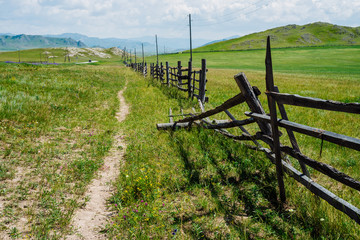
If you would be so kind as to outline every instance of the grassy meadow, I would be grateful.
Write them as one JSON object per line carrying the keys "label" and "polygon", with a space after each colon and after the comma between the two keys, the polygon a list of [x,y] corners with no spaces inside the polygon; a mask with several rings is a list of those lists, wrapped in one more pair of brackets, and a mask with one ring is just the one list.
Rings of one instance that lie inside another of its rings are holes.
{"label": "grassy meadow", "polygon": [[102,161],[112,144],[112,137],[118,128],[114,115],[118,108],[117,92],[124,87],[124,77],[118,67],[74,65],[54,66],[39,66],[24,64],[8,64],[0,63],[0,70],[0,120],[0,177],[1,181],[0,186],[1,211],[0,220],[0,238],[9,237],[16,238],[43,239],[60,238],[66,231],[74,210],[85,203],[81,199],[88,184],[96,175],[98,169],[102,167]]}
{"label": "grassy meadow", "polygon": [[[113,212],[108,223],[101,231],[111,239],[359,239],[360,229],[358,225],[289,177],[284,177],[288,201],[285,210],[279,207],[275,168],[263,153],[250,150],[243,145],[218,135],[213,131],[196,128],[172,132],[156,130],[156,123],[168,122],[169,106],[176,115],[182,109],[187,112],[198,105],[173,89],[169,89],[122,66],[119,59],[110,59],[96,64],[83,65],[67,64],[55,66],[37,66],[25,64],[0,64],[0,143],[0,210],[0,236],[16,239],[61,239],[71,231],[69,224],[74,210],[86,204],[87,199],[83,197],[86,187],[103,166],[103,160],[111,146],[114,134],[120,130],[124,133],[127,144],[126,154],[117,181],[113,183],[116,190],[108,203]],[[360,102],[360,71],[359,48],[355,47],[273,49],[274,80],[280,91],[347,102]],[[253,86],[258,86],[261,91],[265,90],[264,69],[265,50],[219,53],[194,53],[194,64],[200,63],[201,58],[208,59],[208,102],[205,109],[213,108],[240,92],[232,76],[243,70]],[[360,134],[360,116],[286,106],[290,120],[358,138]],[[296,134],[302,152],[317,160],[328,163],[359,180],[359,153],[325,142],[320,156],[321,140]],[[311,169],[313,179],[356,206],[360,207],[359,193],[335,182]],[[118,125],[115,115],[119,105],[117,93],[126,84],[125,98],[130,107],[130,113],[125,121]],[[177,60],[182,60],[184,66],[189,58],[187,53],[175,55],[161,55],[160,61],[168,61],[174,67]],[[229,109],[237,119],[245,119],[246,104]],[[260,94],[260,100],[266,110],[267,106],[265,94]],[[147,58],[147,62],[155,62],[156,58]],[[285,133],[281,141],[288,144]],[[216,119],[227,119],[225,115],[220,115]],[[250,128],[252,133],[258,130],[255,126]],[[235,128],[231,133],[240,134]]]}

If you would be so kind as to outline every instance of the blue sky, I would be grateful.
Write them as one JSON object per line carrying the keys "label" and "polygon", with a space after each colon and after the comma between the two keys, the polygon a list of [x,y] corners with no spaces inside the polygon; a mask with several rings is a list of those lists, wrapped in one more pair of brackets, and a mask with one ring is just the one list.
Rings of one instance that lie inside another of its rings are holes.
{"label": "blue sky", "polygon": [[133,0],[129,1],[121,0],[0,0],[0,33],[29,34],[43,34],[80,33],[90,36],[103,38],[107,37],[128,38],[157,35],[161,37],[188,37],[188,13],[192,14],[193,37],[214,40],[236,35],[243,35],[289,24],[297,24],[301,25],[319,21],[328,22],[339,25],[352,26],[360,26],[360,0],[170,0],[166,1],[152,0]]}

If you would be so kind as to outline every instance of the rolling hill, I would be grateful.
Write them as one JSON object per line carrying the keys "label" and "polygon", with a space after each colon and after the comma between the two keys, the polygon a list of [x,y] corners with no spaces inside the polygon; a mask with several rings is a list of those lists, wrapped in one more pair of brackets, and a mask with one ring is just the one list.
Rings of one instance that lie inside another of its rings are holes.
{"label": "rolling hill", "polygon": [[22,34],[20,35],[0,35],[0,51],[12,51],[20,49],[21,50],[25,49],[40,48],[63,47],[87,47],[83,42],[75,40],[71,38],[60,38],[46,37],[38,35],[28,35]]}
{"label": "rolling hill", "polygon": [[317,22],[305,25],[290,25],[279,27],[256,33],[251,34],[238,38],[207,45],[196,49],[196,51],[224,51],[235,50],[258,49],[265,48],[267,35],[271,37],[271,43],[272,47],[276,48],[291,47],[312,46],[344,45],[360,45],[360,27],[352,27],[340,26],[322,22]]}

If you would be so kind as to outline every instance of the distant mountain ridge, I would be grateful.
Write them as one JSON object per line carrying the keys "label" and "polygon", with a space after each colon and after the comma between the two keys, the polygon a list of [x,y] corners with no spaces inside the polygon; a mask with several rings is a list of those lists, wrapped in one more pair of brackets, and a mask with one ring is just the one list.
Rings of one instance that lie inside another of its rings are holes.
{"label": "distant mountain ridge", "polygon": [[[75,40],[80,41],[86,44],[87,46],[92,47],[99,47],[106,48],[117,47],[122,48],[126,47],[130,49],[131,48],[137,48],[141,47],[142,42],[127,39],[111,38],[105,38],[89,37],[85,35],[76,33],[62,33],[64,34],[52,35],[44,35],[48,37],[65,38],[71,38]],[[146,47],[151,44],[147,43],[144,43],[145,48]]]}
{"label": "distant mountain ridge", "polygon": [[27,49],[38,48],[62,47],[87,47],[83,42],[75,40],[71,38],[60,38],[46,37],[39,35],[28,35],[22,34],[18,35],[6,34],[0,34],[0,51],[10,51]]}
{"label": "distant mountain ridge", "polygon": [[293,24],[275,28],[260,32],[251,34],[238,38],[207,45],[196,49],[196,51],[224,51],[235,50],[258,49],[266,48],[266,37],[270,35],[271,41],[271,46],[275,48],[291,47],[312,46],[344,45],[360,45],[360,27],[353,27],[341,26],[323,22],[317,22],[304,25],[297,25]]}
{"label": "distant mountain ridge", "polygon": [[[65,33],[57,35],[45,35],[51,37],[71,38],[76,40],[81,41],[90,47],[102,47],[104,48],[117,47],[124,50],[125,46],[128,51],[132,50],[133,54],[135,49],[137,49],[137,53],[141,55],[142,47],[142,43],[144,46],[144,52],[152,54],[156,52],[155,36],[148,36],[136,38],[123,39],[119,38],[106,38],[88,37],[88,36],[76,33]],[[158,35],[158,50],[160,54],[165,53],[181,51],[189,49],[189,39],[185,38],[164,38]],[[211,40],[203,39],[193,39],[193,46],[198,47],[203,45],[209,42]]]}

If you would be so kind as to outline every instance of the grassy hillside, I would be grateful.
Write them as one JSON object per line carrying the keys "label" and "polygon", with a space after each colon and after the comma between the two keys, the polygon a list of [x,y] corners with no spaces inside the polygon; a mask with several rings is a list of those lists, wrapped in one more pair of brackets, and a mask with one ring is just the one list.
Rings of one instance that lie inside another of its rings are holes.
{"label": "grassy hillside", "polygon": [[70,38],[61,38],[45,37],[38,35],[28,35],[23,34],[19,35],[11,36],[6,35],[0,36],[0,51],[12,51],[20,49],[20,50],[25,49],[39,48],[60,47],[86,47],[86,45],[80,41],[76,41]]}
{"label": "grassy hillside", "polygon": [[312,46],[344,45],[360,45],[360,27],[351,27],[341,26],[320,22],[319,22],[309,24],[300,26],[301,25],[289,25],[272,29],[257,33],[255,33],[238,38],[213,44],[205,46],[195,49],[195,51],[223,51],[234,50],[257,49],[265,48],[266,44],[266,37],[271,35],[272,47],[277,48],[291,47]]}
{"label": "grassy hillside", "polygon": [[122,54],[122,50],[115,48],[104,49],[102,48],[83,48],[67,47],[65,48],[42,48],[25,50],[9,52],[0,52],[0,62],[4,62],[8,61],[19,62],[19,58],[21,62],[39,62],[60,63],[64,63],[66,54],[70,57],[70,62],[74,63],[79,62],[84,62],[90,59],[94,61],[119,61]]}

